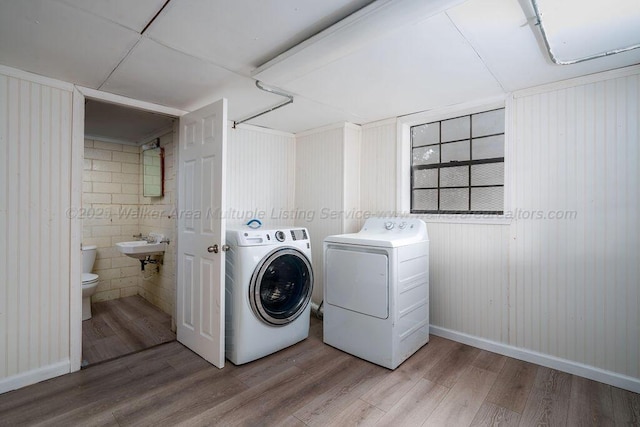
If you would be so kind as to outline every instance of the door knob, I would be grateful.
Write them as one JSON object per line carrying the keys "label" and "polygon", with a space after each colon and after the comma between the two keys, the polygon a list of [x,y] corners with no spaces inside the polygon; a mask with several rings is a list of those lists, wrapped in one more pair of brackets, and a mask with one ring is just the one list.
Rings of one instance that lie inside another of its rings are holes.
{"label": "door knob", "polygon": [[208,252],[211,253],[218,253],[219,251],[218,245],[216,243],[215,245],[209,246],[207,249]]}

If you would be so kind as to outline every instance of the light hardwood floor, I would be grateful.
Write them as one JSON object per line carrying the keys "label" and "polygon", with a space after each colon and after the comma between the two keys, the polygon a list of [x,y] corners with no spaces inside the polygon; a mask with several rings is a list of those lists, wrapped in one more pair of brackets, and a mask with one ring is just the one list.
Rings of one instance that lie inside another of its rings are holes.
{"label": "light hardwood floor", "polygon": [[83,336],[83,366],[94,364],[119,357],[152,347],[156,345],[175,340],[177,336],[171,330],[171,317],[138,295],[95,303],[92,304],[92,318],[83,322],[82,328]]}
{"label": "light hardwood floor", "polygon": [[427,345],[393,372],[339,351],[322,343],[322,323],[312,318],[311,334],[307,340],[270,356],[242,366],[226,365],[222,371],[210,365],[176,341],[0,396],[0,425],[108,426],[143,425],[170,426],[176,425],[319,426],[378,425],[385,426],[516,426],[640,425],[640,395],[557,371],[488,352],[434,336]]}

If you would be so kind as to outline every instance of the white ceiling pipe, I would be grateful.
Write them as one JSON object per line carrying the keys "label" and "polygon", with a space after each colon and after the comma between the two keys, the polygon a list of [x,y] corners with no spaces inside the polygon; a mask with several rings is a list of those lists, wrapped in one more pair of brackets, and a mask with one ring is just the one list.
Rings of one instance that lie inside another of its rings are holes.
{"label": "white ceiling pipe", "polygon": [[[548,55],[550,59],[554,64],[561,65],[571,65],[616,54],[621,53],[640,48],[640,44],[636,43],[629,46],[614,49],[578,58],[563,60],[558,58],[550,44],[548,35],[543,20],[543,14],[540,10],[537,0],[531,0],[531,4],[533,8],[536,18],[536,25],[539,29]],[[603,7],[607,8],[612,6],[611,5],[603,3]]]}
{"label": "white ceiling pipe", "polygon": [[233,129],[236,129],[236,126],[280,108],[285,106],[294,102],[294,97],[290,94],[278,89],[264,86],[260,81],[256,80],[255,85],[261,90],[281,96],[287,98],[287,100],[281,103],[260,112],[249,116],[245,118],[233,122]]}

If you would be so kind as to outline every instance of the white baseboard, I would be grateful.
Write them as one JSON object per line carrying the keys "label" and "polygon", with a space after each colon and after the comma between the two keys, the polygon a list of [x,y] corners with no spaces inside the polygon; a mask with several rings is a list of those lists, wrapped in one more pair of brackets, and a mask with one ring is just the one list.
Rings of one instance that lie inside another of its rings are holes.
{"label": "white baseboard", "polygon": [[67,360],[19,374],[0,379],[0,394],[17,389],[68,373],[70,372],[70,361]]}
{"label": "white baseboard", "polygon": [[431,325],[430,330],[431,334],[476,347],[482,349],[565,372],[607,384],[637,393],[640,393],[640,378],[636,378],[561,358],[489,340],[440,327]]}

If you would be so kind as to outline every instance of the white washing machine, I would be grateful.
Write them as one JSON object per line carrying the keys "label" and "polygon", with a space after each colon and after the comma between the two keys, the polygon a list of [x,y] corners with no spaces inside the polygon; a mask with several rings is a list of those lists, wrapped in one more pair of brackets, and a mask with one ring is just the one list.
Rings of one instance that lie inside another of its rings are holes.
{"label": "white washing machine", "polygon": [[324,311],[323,322],[325,343],[351,354],[390,369],[394,369],[429,341],[429,244],[426,225],[421,219],[369,218],[358,233],[329,236],[324,241]]}
{"label": "white washing machine", "polygon": [[240,229],[227,229],[226,242],[229,247],[226,256],[225,300],[226,304],[225,350],[226,358],[236,365],[252,361],[292,345],[308,337],[310,317],[310,303],[313,287],[313,274],[311,262],[311,249],[308,231],[304,228],[283,228],[275,230],[252,229],[246,226]]}

